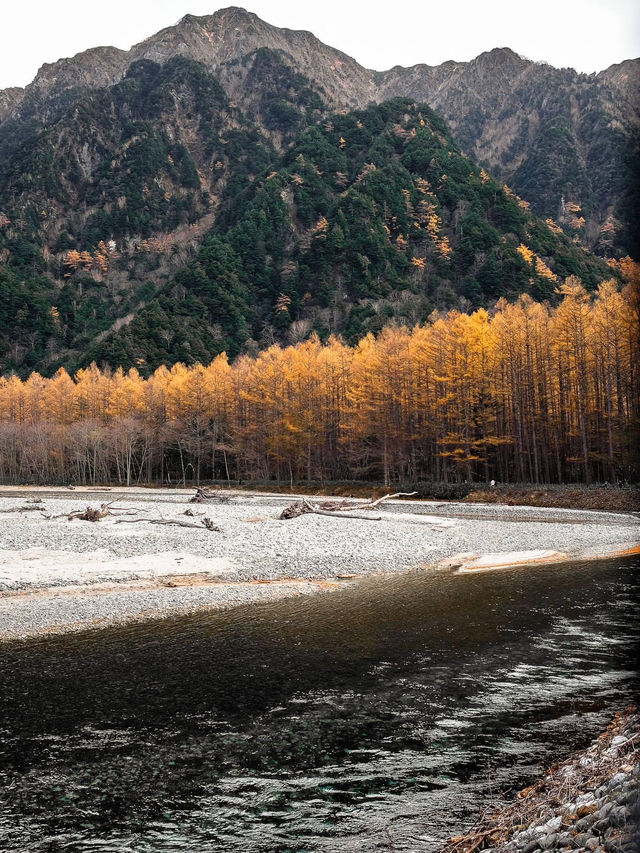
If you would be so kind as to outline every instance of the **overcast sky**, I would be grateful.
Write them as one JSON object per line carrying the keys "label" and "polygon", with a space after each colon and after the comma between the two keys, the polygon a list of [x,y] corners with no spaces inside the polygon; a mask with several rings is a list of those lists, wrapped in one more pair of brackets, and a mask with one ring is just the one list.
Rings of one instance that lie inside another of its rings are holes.
{"label": "overcast sky", "polygon": [[[384,70],[397,64],[409,65],[421,62],[433,65],[449,59],[467,60],[490,48],[508,46],[529,59],[588,72],[598,71],[614,63],[640,56],[640,3],[636,0],[534,0],[526,3],[509,0],[409,0],[381,3],[378,8],[366,0],[318,0],[314,4],[298,0],[254,0],[240,4],[270,23],[282,27],[311,30],[321,40],[348,53],[369,68]],[[217,3],[213,0],[111,0],[99,3],[92,0],[4,0],[0,20],[0,88],[25,85],[32,80],[41,64],[72,55],[90,47],[109,44],[126,49],[164,27],[174,24],[185,14],[207,15],[232,3]]]}

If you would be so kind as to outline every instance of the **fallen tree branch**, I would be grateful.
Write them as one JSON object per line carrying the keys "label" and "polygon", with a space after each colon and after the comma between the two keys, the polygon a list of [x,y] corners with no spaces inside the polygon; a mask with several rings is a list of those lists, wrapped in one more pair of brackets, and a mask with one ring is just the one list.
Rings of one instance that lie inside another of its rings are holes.
{"label": "fallen tree branch", "polygon": [[400,492],[386,495],[359,506],[356,508],[367,509],[372,508],[387,500],[393,499],[401,497],[409,497],[417,495],[417,491],[414,491],[410,493],[404,493]]}
{"label": "fallen tree branch", "polygon": [[136,518],[130,519],[126,518],[116,519],[116,524],[124,523],[131,524],[144,522],[147,523],[151,523],[153,520],[146,518]]}
{"label": "fallen tree branch", "polygon": [[378,516],[362,515],[351,512],[330,511],[318,508],[315,508],[307,512],[309,513],[333,517],[377,521],[382,520],[382,516]]}
{"label": "fallen tree branch", "polygon": [[211,519],[205,517],[198,523],[189,522],[180,520],[160,519],[150,519],[148,523],[162,525],[170,525],[188,528],[202,529],[203,527],[211,531],[221,532],[221,529],[215,525]]}
{"label": "fallen tree branch", "polygon": [[214,532],[222,532],[221,528],[217,527],[210,518],[205,517],[198,523],[190,522],[177,519],[157,519],[137,518],[133,519],[123,518],[117,519],[115,523],[127,523],[129,524],[143,522],[156,525],[175,526],[186,528],[200,529],[204,528]]}
{"label": "fallen tree branch", "polygon": [[283,520],[300,517],[298,516],[309,513],[348,518],[357,518],[371,520],[381,520],[381,517],[373,519],[367,516],[355,515],[354,513],[375,508],[385,501],[400,497],[409,497],[418,493],[416,491],[411,493],[397,493],[385,495],[377,499],[358,504],[353,504],[346,500],[334,501],[327,501],[317,504],[312,504],[305,498],[292,504],[284,509],[278,518]]}
{"label": "fallen tree branch", "polygon": [[87,506],[84,511],[75,511],[67,515],[68,521],[79,520],[92,522],[96,522],[110,515],[113,515],[109,508],[113,502],[105,504],[101,504],[100,508],[98,509]]}

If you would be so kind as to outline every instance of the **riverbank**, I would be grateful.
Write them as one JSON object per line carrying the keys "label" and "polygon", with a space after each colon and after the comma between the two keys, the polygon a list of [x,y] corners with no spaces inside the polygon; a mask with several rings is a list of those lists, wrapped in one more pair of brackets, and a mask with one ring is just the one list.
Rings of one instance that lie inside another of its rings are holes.
{"label": "riverbank", "polygon": [[585,750],[554,766],[536,783],[519,792],[515,799],[484,818],[470,831],[461,836],[452,837],[441,853],[470,853],[483,850],[504,853],[534,853],[538,851],[568,850],[599,853],[637,853],[640,847],[640,719],[637,709],[631,708],[617,714],[605,732]]}
{"label": "riverbank", "polygon": [[[296,496],[226,491],[204,504],[189,503],[194,490],[21,488],[0,488],[0,639],[14,639],[135,621],[208,608],[216,609],[337,588],[366,575],[432,568],[473,571],[621,554],[640,546],[640,522],[630,514],[487,504],[389,501],[361,518],[339,518],[312,514],[280,521],[280,513]],[[69,516],[105,504],[110,514],[93,523]],[[206,517],[214,529],[203,526]]]}
{"label": "riverbank", "polygon": [[[609,511],[627,513],[640,512],[640,488],[632,485],[588,484],[512,484],[444,483],[440,482],[428,483],[421,482],[400,485],[395,490],[410,491],[417,489],[417,499],[429,501],[461,501],[467,503],[494,503],[510,505]],[[320,491],[326,495],[339,496],[348,495],[361,498],[379,497],[389,492],[389,487],[378,483],[369,483],[361,481],[335,481],[322,484],[295,482],[292,487],[288,483],[258,482],[229,486],[248,493],[293,494],[315,495]]]}

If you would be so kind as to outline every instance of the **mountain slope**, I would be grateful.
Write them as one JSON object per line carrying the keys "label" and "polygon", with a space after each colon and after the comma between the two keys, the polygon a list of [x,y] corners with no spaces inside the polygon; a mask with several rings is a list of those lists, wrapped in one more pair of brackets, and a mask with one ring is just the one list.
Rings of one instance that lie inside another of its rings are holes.
{"label": "mountain slope", "polygon": [[426,319],[434,309],[485,304],[526,291],[536,298],[554,298],[555,287],[568,275],[578,275],[590,288],[610,274],[610,269],[569,240],[556,225],[532,218],[524,202],[461,154],[444,122],[427,106],[399,98],[363,111],[325,115],[320,92],[278,52],[263,48],[240,60],[239,86],[249,82],[253,118],[240,110],[201,63],[178,56],[161,65],[145,59],[132,64],[122,82],[86,96],[61,118],[18,147],[0,184],[0,300],[4,333],[0,338],[1,369],[53,371],[61,363],[72,369],[91,360],[150,368],[164,362],[206,360],[224,349],[232,354],[318,332],[322,337],[336,331],[352,341],[394,319],[411,324]]}
{"label": "mountain slope", "polygon": [[189,16],[126,51],[100,47],[41,68],[34,81],[24,89],[0,92],[0,162],[9,157],[16,147],[96,87],[101,88],[120,81],[131,64],[145,58],[162,64],[176,55],[197,60],[216,73],[225,88],[241,107],[252,98],[252,76],[241,59],[263,47],[286,55],[291,70],[308,78],[328,106],[359,107],[400,95],[428,104],[446,118],[463,150],[510,185],[542,216],[558,218],[568,231],[602,254],[637,251],[638,140],[640,136],[640,60],[630,60],[592,76],[525,60],[506,48],[488,52],[469,62],[449,62],[433,67],[422,65],[376,72],[363,68],[355,60],[319,41],[310,33],[277,28],[240,8],[232,7],[204,17]]}
{"label": "mountain slope", "polygon": [[[629,248],[636,240],[631,227],[636,220],[635,192],[637,188],[636,163],[640,125],[638,74],[640,65],[637,61],[614,66],[598,75],[586,75],[525,60],[508,49],[496,49],[468,63],[448,63],[440,67],[417,66],[407,69],[397,68],[378,76],[381,94],[388,97],[402,95],[424,100],[447,119],[458,142],[469,155],[512,185],[516,192],[531,202],[537,214],[559,218],[588,245],[608,252],[614,241]],[[562,199],[578,208],[578,216],[562,215]]]}
{"label": "mountain slope", "polygon": [[[410,324],[425,320],[434,310],[492,305],[497,299],[526,293],[552,301],[566,276],[577,275],[589,289],[613,274],[611,268],[580,246],[579,235],[586,230],[578,203],[566,197],[561,213],[570,237],[549,216],[546,222],[531,215],[529,204],[461,153],[446,124],[428,105],[399,97],[350,112],[336,103],[339,97],[366,98],[362,74],[345,61],[341,74],[312,60],[343,61],[309,34],[278,30],[239,10],[227,10],[205,19],[190,18],[137,46],[138,53],[157,56],[129,61],[134,53],[102,48],[44,71],[28,91],[3,93],[5,159],[0,174],[0,370],[53,372],[61,364],[72,370],[91,361],[150,369],[164,362],[207,360],[223,349],[232,355],[282,342],[340,333],[351,343],[393,321]],[[552,165],[556,188],[568,179],[595,182],[581,162],[557,156],[560,142],[570,153],[573,137],[565,125],[566,92],[560,85],[535,106],[557,116],[556,126],[532,138],[530,148],[512,162],[542,195]],[[532,65],[508,51],[496,51],[454,72],[440,69],[431,82],[463,101],[456,132],[464,132],[464,112],[488,81],[502,75],[485,107],[490,113],[507,99],[511,79],[529,80]],[[636,67],[631,63],[610,71],[607,85],[626,93]],[[376,75],[372,84],[382,93],[385,75]],[[610,143],[601,152],[605,180]],[[475,89],[465,88],[465,74],[474,73]],[[608,252],[613,250],[616,231],[608,231]],[[208,65],[189,57],[204,50]],[[115,85],[97,85],[116,75]],[[483,129],[492,125],[482,114]]]}
{"label": "mountain slope", "polygon": [[589,288],[611,275],[611,268],[568,240],[559,229],[532,216],[524,203],[460,153],[443,121],[426,106],[396,99],[366,110],[334,115],[324,124],[306,130],[265,176],[258,176],[239,197],[229,199],[198,257],[156,293],[131,321],[90,348],[85,358],[148,369],[177,360],[208,360],[219,352],[255,351],[277,340],[299,341],[314,330],[322,337],[341,332],[350,343],[394,320],[410,324],[426,320],[434,309],[486,304],[527,291],[536,299],[552,299],[565,276],[578,275]]}
{"label": "mountain slope", "polygon": [[99,90],[73,106],[63,117],[18,147],[0,183],[0,309],[5,320],[0,336],[4,351],[4,366],[39,366],[47,362],[47,353],[80,353],[92,339],[126,317],[162,281],[192,258],[215,219],[220,196],[226,191],[235,196],[276,157],[272,142],[231,103],[217,81],[198,63],[178,56],[161,66],[146,60],[132,64],[125,79],[110,89]]}

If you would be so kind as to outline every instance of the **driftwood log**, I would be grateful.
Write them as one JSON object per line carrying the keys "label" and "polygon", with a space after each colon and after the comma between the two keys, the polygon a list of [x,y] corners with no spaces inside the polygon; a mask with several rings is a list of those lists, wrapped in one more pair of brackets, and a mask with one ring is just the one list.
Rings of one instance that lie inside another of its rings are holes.
{"label": "driftwood log", "polygon": [[79,520],[92,522],[96,522],[108,516],[113,514],[110,510],[111,503],[107,504],[101,504],[100,508],[98,509],[87,506],[84,511],[75,511],[67,515],[68,521]]}
{"label": "driftwood log", "polygon": [[226,503],[230,501],[229,497],[218,492],[208,492],[202,488],[197,488],[196,493],[189,501],[191,503],[211,503],[209,502]]}
{"label": "driftwood log", "polygon": [[388,494],[376,499],[372,499],[363,503],[354,504],[346,500],[325,501],[315,504],[304,498],[295,502],[283,510],[279,517],[283,520],[296,518],[304,514],[315,514],[343,518],[355,518],[367,520],[381,520],[381,516],[362,515],[358,513],[376,508],[385,501],[400,497],[409,497],[418,493],[413,493],[400,493]]}
{"label": "driftwood log", "polygon": [[206,517],[197,522],[190,522],[177,519],[149,519],[145,518],[125,519],[117,519],[115,523],[137,523],[144,522],[155,525],[176,526],[195,529],[206,529],[213,532],[222,532],[221,528],[215,525],[210,518]]}
{"label": "driftwood log", "polygon": [[[99,521],[109,516],[114,516],[138,514],[140,512],[148,512],[144,509],[137,510],[125,508],[114,508],[113,501],[109,503],[103,504],[98,508],[88,506],[83,510],[77,510],[70,513],[65,513],[54,515],[45,515],[46,520],[54,520],[62,518],[66,518],[70,521],[79,520],[93,522]],[[36,506],[27,508],[43,511],[44,507],[40,506]]]}

